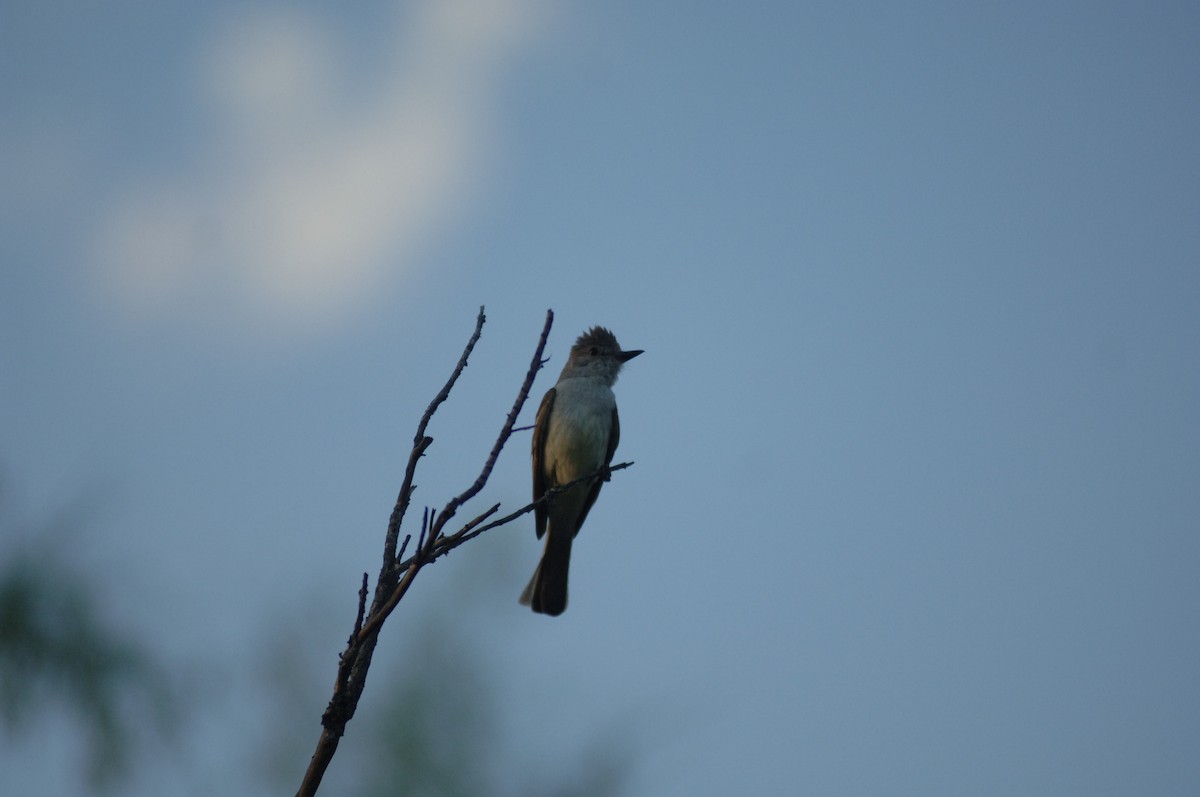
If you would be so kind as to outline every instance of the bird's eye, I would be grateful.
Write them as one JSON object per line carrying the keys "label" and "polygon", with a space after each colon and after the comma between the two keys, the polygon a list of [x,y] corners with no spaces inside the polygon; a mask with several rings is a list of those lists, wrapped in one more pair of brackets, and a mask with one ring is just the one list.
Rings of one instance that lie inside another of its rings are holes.
{"label": "bird's eye", "polygon": [[594,346],[592,346],[589,350],[589,355],[594,356],[598,355],[598,348]]}

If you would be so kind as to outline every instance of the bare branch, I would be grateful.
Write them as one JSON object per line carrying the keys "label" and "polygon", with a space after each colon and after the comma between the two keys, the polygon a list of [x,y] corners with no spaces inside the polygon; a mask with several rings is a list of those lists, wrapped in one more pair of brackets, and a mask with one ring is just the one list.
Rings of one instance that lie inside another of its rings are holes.
{"label": "bare branch", "polygon": [[[528,372],[480,475],[470,487],[450,500],[436,516],[427,512],[415,553],[395,568],[397,572],[402,571],[406,574],[394,587],[391,594],[380,604],[378,592],[371,616],[360,633],[359,642],[365,642],[367,637],[378,633],[379,628],[402,598],[411,583],[410,573],[413,577],[418,570],[466,540],[461,540],[444,548],[439,547],[442,538],[442,530],[456,512],[459,507],[479,492],[489,478],[499,454],[512,433],[512,428],[529,393],[537,373],[543,364],[542,356],[553,320],[553,311],[548,311],[547,318]],[[469,528],[499,508],[497,504],[493,509],[467,524]],[[536,504],[531,504],[527,511],[531,511]],[[525,512],[514,514],[514,519]]]}
{"label": "bare branch", "polygon": [[537,373],[543,365],[542,357],[553,320],[553,312],[548,309],[546,320],[533,358],[523,384],[479,476],[469,488],[449,501],[443,509],[435,527],[435,536],[454,515],[458,507],[475,496],[483,488],[493,469],[501,450],[511,436],[515,422],[527,398]]}
{"label": "bare branch", "polygon": [[[461,506],[478,494],[484,487],[523,407],[538,371],[544,363],[543,354],[553,320],[553,312],[549,311],[527,374],[514,403],[478,477],[467,489],[449,500],[440,513],[426,508],[414,553],[400,564],[396,564],[400,527],[410,502],[417,462],[434,441],[426,433],[429,422],[439,406],[447,399],[480,336],[486,317],[481,306],[474,331],[449,379],[427,408],[418,426],[399,493],[388,523],[382,566],[370,610],[365,612],[367,585],[365,573],[354,628],[346,649],[339,657],[339,666],[332,697],[322,717],[323,730],[297,795],[303,797],[315,794],[348,723],[355,713],[363,689],[380,628],[405,594],[422,567],[485,530],[507,523],[533,509],[537,502],[497,521],[480,525],[500,509],[497,503],[447,538],[441,531]],[[403,557],[411,537],[406,535],[398,556]],[[625,464],[607,470],[603,474],[622,468]]]}

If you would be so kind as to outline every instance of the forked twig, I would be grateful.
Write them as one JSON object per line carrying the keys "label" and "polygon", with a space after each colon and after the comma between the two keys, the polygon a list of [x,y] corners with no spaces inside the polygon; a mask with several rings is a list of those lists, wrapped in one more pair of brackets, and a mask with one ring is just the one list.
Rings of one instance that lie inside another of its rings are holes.
{"label": "forked twig", "polygon": [[421,568],[486,531],[511,522],[570,487],[630,466],[630,462],[608,467],[547,492],[536,501],[498,519],[485,523],[499,511],[500,504],[495,504],[448,536],[443,530],[461,507],[483,490],[501,452],[514,431],[514,426],[540,368],[545,362],[543,355],[554,316],[549,309],[532,361],[512,407],[478,477],[466,489],[449,500],[438,513],[426,508],[414,551],[408,558],[404,557],[412,536],[399,543],[400,529],[411,499],[416,465],[434,440],[425,433],[433,414],[448,397],[481,334],[485,316],[481,306],[472,335],[449,379],[424,412],[415,435],[400,490],[388,523],[382,565],[370,609],[366,611],[367,577],[364,573],[355,624],[346,649],[340,654],[333,694],[322,718],[322,733],[296,797],[314,795],[360,699],[380,628],[407,592]]}

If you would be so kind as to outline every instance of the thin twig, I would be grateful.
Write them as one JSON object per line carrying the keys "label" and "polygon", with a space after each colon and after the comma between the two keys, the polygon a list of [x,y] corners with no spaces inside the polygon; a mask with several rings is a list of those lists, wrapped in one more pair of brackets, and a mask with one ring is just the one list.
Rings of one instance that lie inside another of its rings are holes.
{"label": "thin twig", "polygon": [[474,331],[462,353],[449,379],[427,407],[418,425],[402,483],[389,523],[385,543],[383,570],[390,573],[394,565],[399,531],[404,515],[408,507],[413,489],[412,485],[417,463],[433,441],[426,433],[430,420],[440,405],[445,401],[467,364],[468,359],[480,337],[486,318],[483,305],[478,312]]}
{"label": "thin twig", "polygon": [[368,575],[365,571],[362,575],[362,582],[359,594],[359,600],[357,613],[353,632],[351,638],[351,644],[361,630],[364,617],[368,592]]}
{"label": "thin twig", "polygon": [[476,527],[482,521],[496,512],[500,505],[496,504],[449,536],[430,537],[424,546],[418,545],[418,552],[397,566],[405,575],[379,610],[373,613],[360,632],[360,641],[378,633],[379,628],[399,603],[408,589],[417,571],[445,555],[455,548],[489,530],[509,523],[548,501],[552,501],[555,496],[579,484],[607,476],[613,472],[632,466],[634,462],[627,462],[602,468],[572,481],[548,490],[538,499],[507,515],[483,526]]}
{"label": "thin twig", "polygon": [[[626,462],[593,471],[586,475],[548,490],[538,499],[504,516],[482,526],[477,525],[498,511],[500,504],[495,505],[479,516],[471,520],[456,532],[450,535],[439,537],[436,548],[422,564],[428,564],[441,557],[451,550],[489,530],[510,523],[521,516],[533,511],[542,504],[553,499],[557,495],[579,484],[603,477],[609,474],[632,466],[634,462]],[[406,565],[412,560],[407,560],[401,567]]]}

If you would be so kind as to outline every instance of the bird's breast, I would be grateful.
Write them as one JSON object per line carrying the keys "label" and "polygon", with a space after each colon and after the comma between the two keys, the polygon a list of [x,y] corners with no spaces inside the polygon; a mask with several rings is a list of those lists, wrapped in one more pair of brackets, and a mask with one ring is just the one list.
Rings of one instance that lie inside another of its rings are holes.
{"label": "bird's breast", "polygon": [[602,384],[590,384],[590,380],[577,380],[560,381],[550,420],[545,450],[547,471],[555,475],[557,483],[564,483],[594,471],[605,464],[612,427],[612,412],[615,407],[615,397],[610,388]]}

